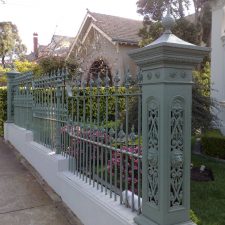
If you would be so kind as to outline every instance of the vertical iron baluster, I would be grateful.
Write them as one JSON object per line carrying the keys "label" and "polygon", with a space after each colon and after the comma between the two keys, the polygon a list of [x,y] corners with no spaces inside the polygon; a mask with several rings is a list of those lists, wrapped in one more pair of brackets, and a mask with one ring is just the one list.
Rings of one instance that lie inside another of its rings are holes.
{"label": "vertical iron baluster", "polygon": [[[97,86],[97,128],[98,126],[97,135],[97,141],[99,144],[99,138],[100,128],[99,130],[100,124],[100,94],[101,82],[102,82],[100,77],[100,73],[98,73]],[[97,181],[97,191],[99,188],[99,145],[97,145],[97,177],[96,175]]]}
{"label": "vertical iron baluster", "polygon": [[134,150],[136,136],[134,132],[134,125],[132,125],[131,132],[129,136],[131,142],[132,150],[131,163],[132,169],[132,173],[131,182],[132,182],[131,186],[132,194],[132,211],[134,211],[134,191],[135,193],[134,186],[134,178],[135,180],[134,173],[134,155],[136,152]]}
{"label": "vertical iron baluster", "polygon": [[139,68],[138,77],[137,75],[138,89],[138,123],[138,214],[142,213],[141,212],[141,204],[140,197],[142,193],[141,192],[141,187],[140,185],[142,180],[141,169],[141,162],[140,158],[141,154],[141,123],[142,123],[141,119],[142,97],[142,78],[143,80],[142,73],[142,72]]}
{"label": "vertical iron baluster", "polygon": [[112,146],[113,142],[113,138],[115,134],[115,132],[113,128],[111,127],[109,131],[110,139],[110,148],[111,146],[110,153],[110,161],[109,168],[110,172],[109,170],[110,174],[110,198],[112,198],[112,168],[113,170],[112,165],[112,150],[113,152],[112,148],[113,150]]}
{"label": "vertical iron baluster", "polygon": [[85,181],[87,184],[88,180],[88,175],[90,180],[90,174],[88,174],[89,172],[88,168],[90,164],[90,157],[89,152],[90,154],[89,148],[89,144],[88,140],[89,140],[90,124],[89,119],[87,119],[86,139],[86,179]]}
{"label": "vertical iron baluster", "polygon": [[[101,145],[100,150],[101,158],[100,156],[101,160],[101,192],[103,192],[103,170],[104,166],[103,162],[104,164],[103,159],[103,153],[104,149]],[[105,131],[104,126],[104,122],[102,122],[102,126],[100,130],[100,134],[99,132],[100,138],[101,140],[100,141],[102,145],[104,141],[104,135]]]}
{"label": "vertical iron baluster", "polygon": [[80,126],[79,124],[80,128],[80,138],[79,153],[79,177],[81,180],[82,170],[82,159],[83,147],[82,149],[83,145],[82,147],[83,141],[82,142],[83,134],[83,127],[84,127],[82,123],[82,119],[80,123],[79,122]]}
{"label": "vertical iron baluster", "polygon": [[[125,151],[129,152],[128,147],[128,127],[129,113],[129,109],[128,98],[130,84],[131,80],[131,76],[129,70],[129,68],[126,75],[125,88],[125,97],[126,113],[126,139],[125,143],[126,147],[127,150]],[[125,169],[126,185],[126,199],[128,199],[128,190],[129,186],[128,181],[129,183],[129,178],[130,178],[128,174],[128,154],[126,154],[125,159]],[[132,212],[133,210],[133,191],[132,193]],[[132,174],[133,172],[133,166],[132,168]],[[133,181],[134,180],[131,180],[131,184]],[[127,206],[128,208],[128,205]]]}
{"label": "vertical iron baluster", "polygon": [[[90,80],[90,85],[89,83],[90,87],[90,124],[89,139],[92,140],[92,114],[93,116],[92,112],[93,108],[92,110],[93,93],[93,88],[94,82],[92,78]],[[90,159],[89,166],[89,172],[90,176],[89,177],[89,185],[91,185],[91,176],[92,174],[93,183],[94,185],[94,177],[93,173],[94,174],[92,170],[92,162],[94,165],[93,151],[92,153],[93,146],[90,142],[89,145],[89,155]]]}
{"label": "vertical iron baluster", "polygon": [[[119,73],[118,70],[114,79],[115,87],[115,147],[117,150],[118,146],[117,140],[118,134],[117,135],[118,130],[117,126],[118,118],[118,93],[119,95],[118,91],[120,79]],[[115,187],[114,198],[115,202],[117,200],[117,196],[116,192],[117,188],[117,151],[115,151],[114,154],[115,166],[114,171],[115,169],[114,174],[114,183]]]}
{"label": "vertical iron baluster", "polygon": [[[93,187],[95,187],[95,175],[96,165],[95,154],[96,150],[95,152],[96,148],[96,145],[94,144],[92,145],[93,151]],[[97,129],[96,125],[96,121],[94,120],[92,132],[91,136],[93,141],[95,141],[95,140],[94,136]]]}
{"label": "vertical iron baluster", "polygon": [[[86,123],[85,125],[86,119],[86,103],[85,105],[86,101],[86,81],[83,81],[83,86],[82,84],[83,88],[83,123],[84,127],[83,138],[87,139],[86,138]],[[86,172],[85,168],[86,164],[85,159],[86,159],[85,155],[87,154],[86,149],[86,141],[83,141],[83,150],[82,148],[83,154],[83,172],[82,170],[83,174],[82,179],[84,182],[85,170]],[[87,177],[87,172],[86,175]]]}
{"label": "vertical iron baluster", "polygon": [[[77,81],[76,85],[77,83],[77,93],[76,97],[77,101],[77,130],[78,128],[77,132],[77,136],[80,137],[80,129],[79,118],[80,114],[79,110],[80,112],[79,106],[80,108],[79,104],[80,98],[79,100],[80,94],[80,87],[81,81],[80,83],[80,78],[78,77]],[[80,143],[81,141],[78,137],[77,146],[77,177],[79,173],[80,158],[79,156],[80,154]]]}
{"label": "vertical iron baluster", "polygon": [[39,100],[38,115],[38,135],[39,137],[38,138],[40,144],[41,142],[41,123],[40,119],[41,113],[41,85],[39,88]]}
{"label": "vertical iron baluster", "polygon": [[[106,123],[105,140],[105,144],[108,145],[109,145],[108,134],[109,130],[108,132],[108,107],[109,89],[109,85],[110,79],[108,75],[108,71],[106,72],[105,85],[105,90],[106,90],[105,94],[106,108],[105,106],[106,114]],[[109,149],[105,148],[105,193],[107,196],[107,192],[108,186],[107,188],[108,180],[108,164],[107,166],[108,162],[108,150]]]}

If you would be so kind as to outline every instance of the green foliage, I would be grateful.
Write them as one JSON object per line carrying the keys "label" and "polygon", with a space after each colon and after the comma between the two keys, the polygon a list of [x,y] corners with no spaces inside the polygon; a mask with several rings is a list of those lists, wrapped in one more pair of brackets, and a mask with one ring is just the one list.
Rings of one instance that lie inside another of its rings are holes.
{"label": "green foliage", "polygon": [[[188,21],[184,18],[180,18],[182,19],[177,20],[176,24],[172,30],[173,34],[186,41],[194,44],[198,44],[198,30],[195,24],[192,23]],[[139,32],[139,36],[143,38],[142,39],[139,44],[141,48],[152,42],[161,36],[164,30],[162,26],[161,22],[149,22],[148,25],[144,25],[144,26]]]}
{"label": "green foliage", "polygon": [[[16,71],[23,73],[25,72],[32,71],[35,73],[33,74],[40,74],[40,72],[41,70],[39,65],[34,62],[30,62],[26,60],[20,61],[22,60],[15,60],[13,63],[13,65]],[[1,65],[0,68],[0,86],[6,86],[7,84],[7,80],[6,73],[10,71],[12,69],[8,68],[3,68]]]}
{"label": "green foliage", "polygon": [[9,72],[11,70],[8,68],[4,68],[4,67],[0,65],[0,86],[6,86],[7,80],[6,76],[6,72]]}
{"label": "green foliage", "polygon": [[[173,30],[173,33],[182,39],[195,44],[201,45],[203,44],[208,46],[210,45],[211,27],[211,15],[212,15],[210,2],[216,1],[214,0],[152,0],[138,0],[137,5],[137,12],[144,16],[144,28],[140,30],[139,35],[143,38],[139,46],[143,46],[150,43],[161,35],[162,30],[162,26],[159,25],[165,12],[167,9],[167,5],[170,4],[171,8],[171,13],[175,18],[177,22]],[[185,13],[189,10],[190,3],[194,5],[195,13],[192,17],[185,17]]]}
{"label": "green foliage", "polygon": [[42,59],[38,62],[39,66],[39,71],[38,69],[35,73],[35,75],[39,76],[50,73],[53,71],[55,71],[58,69],[62,69],[63,67],[67,67],[69,72],[71,76],[75,74],[78,66],[76,62],[69,60],[66,61],[64,57],[54,56],[50,56]]}
{"label": "green foliage", "polygon": [[5,69],[5,58],[8,57],[12,58],[14,54],[15,55],[20,56],[20,55],[25,53],[26,51],[26,47],[21,42],[16,25],[15,25],[10,22],[0,22],[1,35],[0,36],[0,56],[2,59],[2,64]]}
{"label": "green foliage", "polygon": [[204,153],[210,156],[220,158],[225,159],[225,137],[221,135],[221,133],[220,132],[216,130],[217,131],[212,131],[208,132],[203,136],[202,136],[201,140],[203,148]]}
{"label": "green foliage", "polygon": [[200,225],[200,221],[196,215],[193,211],[194,210],[190,210],[190,218],[195,224]]}
{"label": "green foliage", "polygon": [[194,85],[193,83],[192,102],[192,129],[194,133],[199,129],[203,131],[208,130],[213,124],[217,124],[217,120],[216,116],[212,114],[212,109],[217,107],[215,102],[210,98],[210,66],[209,62],[206,62],[204,67],[200,70],[193,73],[193,77]]}
{"label": "green foliage", "polygon": [[177,18],[183,18],[184,16],[184,10],[188,9],[190,4],[190,0],[138,0],[137,3],[137,8],[138,8],[137,12],[144,16],[145,21],[160,21],[164,13],[167,9],[167,5],[170,4],[172,14]]}
{"label": "green foliage", "polygon": [[182,18],[178,20],[177,19],[176,24],[172,30],[173,34],[174,34],[183,40],[184,40],[190,43],[198,45],[199,44],[198,35],[198,27],[193,23],[184,18]]}
{"label": "green foliage", "polygon": [[44,74],[49,73],[65,66],[65,62],[63,58],[54,56],[49,56],[51,57],[47,57],[40,60],[39,62],[40,68],[41,66],[42,74]]}
{"label": "green foliage", "polygon": [[[73,98],[73,102],[74,103],[70,102],[69,110],[71,110],[73,104],[73,113],[71,112],[75,117],[77,114],[77,96],[79,96],[79,120],[82,121],[83,115],[83,100],[82,96],[87,95],[85,96],[89,96],[85,101],[85,114],[86,118],[90,118],[90,113],[91,109],[90,109],[92,106],[92,121],[97,120],[98,116],[98,100],[97,95],[105,96],[107,92],[106,93],[106,88],[102,87],[98,94],[98,89],[93,87],[92,92],[92,105],[91,107],[90,88],[86,88],[85,91],[81,89],[79,91],[76,89],[73,94],[75,97]],[[115,121],[115,103],[116,99],[115,95],[116,91],[115,87],[110,87],[108,90],[108,120],[109,124],[118,125],[118,121],[117,122],[115,123],[111,121]],[[121,118],[121,114],[125,109],[125,101],[124,96],[122,96],[125,92],[125,88],[121,87],[119,88],[118,89],[118,96],[119,94],[118,101],[118,120],[120,119]],[[106,97],[100,97],[99,106],[99,111],[100,111],[99,115],[100,123],[106,124]]]}
{"label": "green foliage", "polygon": [[39,69],[38,67],[40,67],[34,62],[30,62],[26,60],[22,61],[18,60],[15,60],[14,63],[15,70],[22,73],[30,71],[35,71]]}
{"label": "green foliage", "polygon": [[193,151],[194,146],[196,142],[196,136],[192,136],[191,139],[191,148]]}
{"label": "green foliage", "polygon": [[7,115],[7,89],[3,87],[0,87],[0,136],[3,136],[4,130],[4,122],[6,121]]}
{"label": "green foliage", "polygon": [[139,36],[143,38],[142,39],[139,44],[140,47],[143,47],[149,44],[158,38],[163,32],[163,28],[161,23],[159,22],[148,22],[151,24],[149,25],[144,24],[144,26],[139,32]]}
{"label": "green foliage", "polygon": [[197,216],[199,221],[198,225],[224,225],[225,217],[224,211],[225,207],[225,190],[224,186],[225,170],[225,163],[221,163],[216,160],[208,159],[205,157],[194,155],[192,155],[192,162],[194,166],[199,167],[202,165],[204,165],[212,170],[215,180],[210,182],[203,182],[191,181],[191,208]]}

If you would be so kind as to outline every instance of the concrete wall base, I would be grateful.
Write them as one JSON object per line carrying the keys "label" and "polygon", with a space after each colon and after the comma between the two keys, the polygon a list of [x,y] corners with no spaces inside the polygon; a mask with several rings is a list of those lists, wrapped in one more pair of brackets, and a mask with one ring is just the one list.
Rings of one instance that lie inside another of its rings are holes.
{"label": "concrete wall base", "polygon": [[68,171],[68,159],[60,155],[57,155],[49,149],[33,141],[33,136],[32,132],[17,126],[12,123],[4,123],[4,138],[12,144],[29,162],[62,199],[68,206],[79,218],[85,225],[135,225],[133,218],[137,215],[130,210],[119,204],[119,201],[114,201],[114,198],[110,199],[109,195],[105,195],[105,192],[102,192],[94,188],[78,177]]}

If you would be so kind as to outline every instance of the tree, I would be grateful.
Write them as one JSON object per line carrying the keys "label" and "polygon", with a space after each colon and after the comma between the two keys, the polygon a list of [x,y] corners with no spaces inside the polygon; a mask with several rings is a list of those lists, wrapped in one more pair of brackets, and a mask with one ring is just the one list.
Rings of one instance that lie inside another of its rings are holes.
{"label": "tree", "polygon": [[145,22],[152,21],[160,21],[162,18],[164,13],[167,9],[167,6],[170,5],[171,7],[171,12],[174,16],[176,18],[182,18],[185,16],[184,12],[187,8],[188,10],[190,5],[190,0],[138,0],[137,5],[138,9],[137,12],[144,16],[144,20]]}
{"label": "tree", "polygon": [[13,64],[14,64],[15,70],[21,73],[23,73],[27,72],[32,71],[36,74],[37,72],[38,74],[40,70],[41,70],[39,65],[38,64],[34,62],[30,62],[27,60],[15,60]]}
{"label": "tree", "polygon": [[23,45],[19,36],[17,27],[13,24],[10,22],[0,22],[0,55],[2,63],[2,65],[5,69],[6,65],[5,59],[8,57],[12,63],[12,59],[16,54],[16,56],[20,56],[20,55],[25,53],[26,52],[26,48],[25,45]]}
{"label": "tree", "polygon": [[[172,0],[159,1],[155,0],[139,0],[137,3],[139,13],[145,16],[144,19],[144,28],[140,29],[139,35],[143,38],[139,45],[144,46],[150,43],[159,37],[163,32],[163,28],[161,23],[162,17],[166,9],[166,5],[170,3],[172,4],[172,13],[176,19],[176,24],[172,31],[176,35],[182,39],[195,44],[202,44],[204,41],[208,46],[210,43],[211,21],[211,12],[210,3],[215,0],[195,0],[195,9],[197,12],[194,17],[194,21],[192,22],[183,17],[184,10],[182,14],[178,9],[180,9],[179,4],[183,5],[183,11],[191,2],[191,0],[186,1]],[[213,115],[212,111],[217,110],[217,103],[210,98],[210,65],[207,58],[193,74],[193,82],[194,80],[192,99],[192,126],[193,132],[200,129],[204,131],[217,122],[217,118]]]}
{"label": "tree", "polygon": [[43,58],[38,61],[38,68],[37,66],[35,71],[34,69],[34,75],[37,76],[41,76],[47,74],[48,74],[62,68],[67,67],[70,77],[74,76],[76,73],[78,66],[78,65],[76,62],[69,59],[66,60],[64,57],[54,56],[49,56]]}
{"label": "tree", "polygon": [[192,128],[193,132],[200,130],[205,131],[213,125],[217,125],[218,121],[218,118],[212,112],[212,111],[217,110],[217,103],[211,99],[210,94],[210,64],[209,62],[205,62],[204,67],[202,67],[199,71],[195,71],[193,74],[193,82],[194,80],[192,95]]}
{"label": "tree", "polygon": [[[137,12],[144,16],[144,28],[140,32],[140,36],[144,38],[142,42],[146,43],[150,42],[156,38],[151,36],[151,32],[162,34],[156,30],[159,29],[159,26],[154,24],[156,22],[160,22],[167,8],[168,3],[171,7],[171,12],[177,21],[176,26],[174,30],[174,34],[185,40],[186,40],[195,44],[207,45],[208,46],[210,45],[211,23],[211,3],[217,0],[138,0],[137,5]],[[187,21],[191,19],[185,17],[185,11],[189,10],[190,4],[194,5],[195,12],[194,17],[194,21]],[[179,32],[175,31],[179,30]]]}
{"label": "tree", "polygon": [[[172,30],[173,34],[186,41],[194,44],[198,44],[198,30],[196,26],[193,26],[193,24],[185,19],[186,18],[182,18],[178,20],[177,20],[175,25],[173,29]],[[161,22],[151,22],[151,25],[147,26],[146,24],[139,32],[139,34],[142,38],[142,39],[139,44],[141,48],[148,44],[160,37],[164,31]]]}

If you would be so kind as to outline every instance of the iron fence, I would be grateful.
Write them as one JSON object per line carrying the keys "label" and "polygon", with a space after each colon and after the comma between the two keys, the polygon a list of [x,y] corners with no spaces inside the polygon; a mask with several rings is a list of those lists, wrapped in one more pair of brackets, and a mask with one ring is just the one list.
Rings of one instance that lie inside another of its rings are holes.
{"label": "iron fence", "polygon": [[18,76],[14,79],[13,84],[13,88],[12,88],[14,99],[13,97],[14,113],[14,120],[15,124],[19,126],[27,129],[31,129],[32,123],[32,105],[33,101],[32,90],[32,73],[26,73],[21,76]]}
{"label": "iron fence", "polygon": [[100,75],[94,80],[80,82],[82,74],[77,74],[73,79],[69,79],[69,73],[65,68],[45,75],[36,79],[30,73],[17,77],[14,81],[14,103],[15,111],[14,115],[15,123],[19,126],[32,129],[35,141],[68,158],[69,162],[69,171],[80,179],[108,195],[123,204],[135,211],[141,212],[142,156],[141,122],[142,80],[141,73],[138,73],[135,83],[128,70],[126,75],[124,84],[120,85],[120,77],[118,73],[114,76],[114,86],[110,86],[110,80],[106,72],[105,79],[101,80]]}

